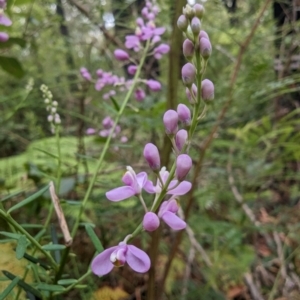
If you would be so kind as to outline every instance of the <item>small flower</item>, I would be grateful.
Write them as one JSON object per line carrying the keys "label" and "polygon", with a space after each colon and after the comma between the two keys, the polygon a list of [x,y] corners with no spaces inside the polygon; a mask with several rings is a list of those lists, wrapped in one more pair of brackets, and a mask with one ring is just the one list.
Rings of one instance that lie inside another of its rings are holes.
{"label": "small flower", "polygon": [[159,226],[160,222],[158,217],[155,213],[151,212],[147,212],[144,216],[143,221],[143,228],[147,231],[151,232],[156,230]]}
{"label": "small flower", "polygon": [[89,72],[86,68],[82,67],[80,70],[81,75],[85,80],[90,81],[92,80],[91,74]]}
{"label": "small flower", "polygon": [[135,90],[134,95],[136,100],[139,101],[139,102],[144,100],[146,96],[145,91],[143,89],[139,88]]}
{"label": "small flower", "polygon": [[135,172],[130,166],[127,166],[127,171],[124,175],[122,179],[122,180],[125,185],[126,186],[119,187],[112,190],[106,193],[106,197],[111,201],[117,202],[131,197],[137,195],[139,195],[147,182],[147,173],[145,172],[141,172],[137,174]]}
{"label": "small flower", "polygon": [[190,170],[192,166],[192,160],[189,155],[185,154],[181,154],[177,157],[176,164],[176,172],[175,170],[176,178],[180,181],[181,181],[186,177]]}
{"label": "small flower", "polygon": [[164,54],[168,53],[170,50],[170,46],[166,44],[162,44],[158,46],[159,47],[154,48],[154,57],[157,59],[161,59],[163,55]]}
{"label": "small flower", "polygon": [[93,260],[91,266],[93,273],[99,276],[107,275],[113,268],[115,266],[119,267],[124,265],[127,262],[130,267],[135,271],[139,273],[144,273],[148,271],[150,267],[151,263],[149,258],[147,254],[143,251],[133,245],[128,245],[124,242],[120,242],[118,246],[112,247],[105,250],[96,256]]}
{"label": "small flower", "polygon": [[195,36],[196,36],[200,33],[201,27],[201,22],[199,18],[197,17],[193,17],[191,21],[191,29]]}
{"label": "small flower", "polygon": [[150,143],[149,143],[145,145],[143,154],[150,167],[153,171],[158,171],[160,168],[160,157],[158,149],[154,144]]}
{"label": "small flower", "polygon": [[12,21],[5,15],[0,13],[0,25],[9,26],[13,25],[12,24]]}
{"label": "small flower", "polygon": [[147,80],[146,83],[146,84],[150,89],[150,90],[154,91],[158,91],[161,90],[161,85],[158,81],[150,79],[151,80]]}
{"label": "small flower", "polygon": [[186,63],[182,68],[182,79],[184,84],[189,87],[194,83],[196,74],[196,69],[194,65],[190,63]]}
{"label": "small flower", "polygon": [[183,44],[183,53],[186,59],[190,61],[193,59],[194,53],[194,46],[193,42],[188,39],[186,39]]}
{"label": "small flower", "polygon": [[210,80],[206,79],[205,78],[202,82],[201,87],[202,99],[205,101],[213,100],[214,98],[214,85]]}
{"label": "small flower", "polygon": [[86,130],[86,134],[88,135],[92,135],[95,134],[96,130],[93,128],[89,128]]}
{"label": "small flower", "polygon": [[185,32],[187,30],[188,24],[188,20],[185,15],[180,15],[180,16],[177,21],[177,26],[181,31]]}
{"label": "small flower", "polygon": [[129,35],[125,37],[125,47],[128,49],[132,49],[136,52],[138,52],[140,49],[140,41],[138,37],[134,35]]}
{"label": "small flower", "polygon": [[175,143],[178,150],[181,151],[187,140],[188,136],[188,132],[186,130],[182,129],[178,131],[175,138]]}
{"label": "small flower", "polygon": [[0,42],[5,42],[9,39],[9,35],[8,34],[4,32],[0,32]]}
{"label": "small flower", "polygon": [[130,65],[127,69],[128,73],[131,75],[135,75],[136,72],[138,67],[134,65]]}
{"label": "small flower", "polygon": [[120,140],[122,144],[123,143],[127,143],[128,139],[126,136],[122,136]]}
{"label": "small flower", "polygon": [[125,61],[129,59],[129,54],[123,50],[119,49],[118,49],[114,51],[114,55],[117,60],[121,61]]}
{"label": "small flower", "polygon": [[163,121],[165,128],[166,133],[169,135],[176,134],[176,133],[178,130],[178,115],[176,111],[174,110],[169,110],[167,111],[166,111],[163,117]]}
{"label": "small flower", "polygon": [[206,60],[211,56],[212,51],[212,47],[210,42],[209,39],[202,37],[204,38],[201,38],[199,43],[200,51],[201,56]]}
{"label": "small flower", "polygon": [[179,218],[176,214],[179,208],[176,200],[171,198],[170,200],[166,201],[164,201],[161,205],[158,213],[158,217],[160,218],[169,226],[174,230],[180,230],[185,228],[186,226],[186,222]]}

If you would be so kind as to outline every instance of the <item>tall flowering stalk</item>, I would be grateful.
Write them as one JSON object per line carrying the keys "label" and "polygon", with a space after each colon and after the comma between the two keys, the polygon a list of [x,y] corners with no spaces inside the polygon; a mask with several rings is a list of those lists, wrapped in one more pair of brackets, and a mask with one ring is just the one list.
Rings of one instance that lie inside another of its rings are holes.
{"label": "tall flowering stalk", "polygon": [[[201,22],[204,12],[203,6],[197,3],[192,7],[188,5],[183,9],[183,13],[179,18],[177,24],[179,28],[184,34],[186,38],[183,44],[183,53],[188,61],[182,68],[182,80],[185,87],[188,100],[190,104],[190,108],[184,104],[180,103],[176,110],[167,110],[163,117],[165,132],[172,142],[175,159],[170,171],[161,165],[161,161],[159,151],[155,144],[149,143],[145,145],[143,155],[156,178],[156,184],[149,180],[147,172],[136,173],[129,165],[122,179],[124,185],[113,189],[105,194],[109,201],[122,201],[132,197],[137,197],[143,206],[145,211],[142,221],[132,233],[127,235],[119,245],[108,249],[97,255],[92,262],[92,271],[97,275],[101,276],[110,272],[114,266],[123,266],[126,262],[136,271],[142,273],[147,272],[150,267],[150,260],[146,253],[127,243],[143,231],[153,232],[159,227],[161,220],[174,230],[183,230],[186,226],[186,222],[177,216],[181,196],[189,192],[192,186],[190,182],[185,180],[192,167],[192,160],[188,154],[189,147],[198,122],[204,117],[207,110],[207,105],[214,97],[214,84],[208,79],[202,80],[208,60],[212,52],[212,47],[207,33],[201,29]],[[146,25],[141,19],[137,19],[138,29],[135,35],[126,37],[126,47],[138,52],[142,41],[147,38],[151,45],[158,40],[163,30],[158,28],[151,28],[151,21],[155,18],[156,7],[148,0],[141,14],[150,21]],[[117,50],[114,55],[121,61],[129,61],[129,55],[124,50]],[[147,207],[143,197],[143,193],[153,194],[154,196],[151,207]],[[164,44],[154,48],[154,54],[157,58],[166,51]],[[147,84],[154,90],[159,88],[159,83],[148,80]]]}

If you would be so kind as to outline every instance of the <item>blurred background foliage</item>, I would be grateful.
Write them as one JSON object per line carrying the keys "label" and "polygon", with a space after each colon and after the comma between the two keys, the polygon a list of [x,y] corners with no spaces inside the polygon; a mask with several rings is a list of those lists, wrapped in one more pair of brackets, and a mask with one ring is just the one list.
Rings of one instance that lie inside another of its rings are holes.
{"label": "blurred background foliage", "polygon": [[[275,0],[267,9],[249,45],[245,51],[229,108],[213,138],[213,142],[207,151],[194,195],[194,200],[188,223],[193,234],[185,234],[167,277],[165,288],[165,299],[300,299],[299,205],[300,167],[299,68],[274,69],[275,59],[288,60],[295,52],[293,42],[299,40],[299,20],[284,23],[279,33],[274,14]],[[10,41],[0,44],[0,124],[0,192],[2,198],[14,195],[6,205],[11,206],[32,193],[55,177],[56,167],[56,146],[47,121],[47,114],[40,90],[40,84],[47,84],[58,104],[62,123],[61,139],[63,179],[59,193],[65,213],[70,224],[84,193],[103,144],[103,139],[85,135],[85,130],[91,126],[100,131],[102,119],[109,114],[112,118],[116,113],[113,104],[103,99],[103,92],[98,92],[80,77],[79,70],[84,65],[93,75],[97,69],[109,70],[121,76],[128,76],[122,66],[113,60],[113,50],[123,43],[125,35],[133,31],[139,10],[143,5],[143,1],[47,0],[9,0],[7,12],[14,24],[8,29]],[[165,58],[159,62],[157,76],[163,85],[161,93],[150,93],[141,104],[132,99],[121,120],[122,131],[128,138],[128,143],[122,144],[115,140],[105,161],[107,167],[100,174],[82,221],[95,224],[95,229],[105,247],[116,244],[127,232],[131,232],[140,221],[143,211],[136,199],[110,204],[103,193],[121,184],[120,179],[127,165],[133,166],[137,171],[147,168],[142,156],[143,145],[150,140],[162,148],[164,135],[162,116],[167,106],[168,71],[171,64],[183,64],[185,60],[171,61]],[[203,27],[209,34],[214,50],[205,76],[214,82],[216,94],[205,119],[199,124],[191,150],[191,155],[196,162],[204,143],[229,95],[229,83],[242,44],[256,20],[265,0],[239,1],[208,0],[204,2],[206,10]],[[135,274],[126,267],[114,271],[104,278],[88,277],[88,288],[71,292],[65,299],[145,299],[147,276]],[[69,272],[78,276],[86,271],[95,249],[82,228],[71,250],[80,258],[81,264],[71,263]],[[21,223],[37,223],[47,217],[49,196],[45,194],[36,203],[14,217]],[[156,263],[156,279],[159,283],[175,234],[164,227],[159,247],[159,256]],[[177,1],[161,1],[158,23],[166,27],[165,40],[170,40]],[[178,76],[178,102],[187,103],[184,88]],[[150,235],[144,234],[135,242],[146,249],[150,242]],[[294,1],[281,1],[290,11]],[[209,256],[206,261],[198,246]],[[116,100],[121,102],[123,94],[117,94]],[[28,89],[28,83],[32,84],[32,89]]]}

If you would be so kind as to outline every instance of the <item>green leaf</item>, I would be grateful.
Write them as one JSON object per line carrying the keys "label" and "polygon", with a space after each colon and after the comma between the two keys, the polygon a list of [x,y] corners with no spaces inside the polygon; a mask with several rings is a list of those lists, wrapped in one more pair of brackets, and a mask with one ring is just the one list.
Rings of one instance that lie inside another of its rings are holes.
{"label": "green leaf", "polygon": [[59,285],[54,285],[43,283],[39,283],[36,287],[37,289],[42,290],[53,292],[61,292],[65,290],[65,288]]}
{"label": "green leaf", "polygon": [[12,57],[2,56],[0,56],[0,65],[2,68],[4,70],[15,77],[20,79],[21,78],[25,75],[25,73],[22,67],[22,66],[18,60]]}
{"label": "green leaf", "polygon": [[19,280],[18,276],[17,278],[16,276],[12,281],[3,292],[2,292],[0,296],[0,300],[2,300],[6,299],[6,298],[17,284],[18,284]]}
{"label": "green leaf", "polygon": [[[18,287],[19,286],[30,293],[36,296],[36,297],[43,298],[42,294],[38,291],[26,283],[21,279],[19,279],[18,283]],[[17,277],[16,276],[8,271],[4,270],[2,270],[2,272],[5,276],[11,280],[13,280]]]}
{"label": "green leaf", "polygon": [[34,194],[27,198],[23,200],[9,209],[7,212],[7,213],[11,213],[11,212],[24,206],[33,201],[42,195],[48,190],[49,186],[47,184],[46,186]]}
{"label": "green leaf", "polygon": [[15,3],[13,4],[18,6],[19,5],[23,5],[31,3],[33,0],[16,0],[13,2]]}
{"label": "green leaf", "polygon": [[0,234],[10,238],[18,240],[21,236],[20,234],[10,233],[11,232],[0,231]]}
{"label": "green leaf", "polygon": [[16,255],[17,259],[19,259],[20,261],[21,257],[22,259],[26,251],[27,245],[27,240],[25,236],[23,235],[22,234],[18,240],[17,246],[16,249]]}
{"label": "green leaf", "polygon": [[42,249],[46,251],[50,251],[61,250],[65,249],[66,247],[65,245],[57,244],[49,244],[42,246]]}
{"label": "green leaf", "polygon": [[23,193],[24,193],[24,190],[20,191],[19,191],[11,194],[1,199],[0,202],[3,202],[10,199]]}
{"label": "green leaf", "polygon": [[47,155],[53,158],[58,159],[58,156],[47,151],[39,148],[34,147],[33,149],[34,149]]}
{"label": "green leaf", "polygon": [[120,108],[117,102],[114,97],[110,96],[110,98],[113,104],[115,109],[116,109],[117,113],[120,109]]}
{"label": "green leaf", "polygon": [[59,280],[57,283],[60,285],[70,285],[75,283],[79,280],[73,279],[61,279],[63,280]]}
{"label": "green leaf", "polygon": [[24,253],[24,258],[35,264],[36,264],[40,266],[46,270],[50,270],[51,268],[50,266],[46,264],[42,261],[26,253]]}
{"label": "green leaf", "polygon": [[26,40],[25,40],[21,38],[8,37],[10,38],[5,42],[1,42],[0,45],[0,49],[7,48],[9,48],[13,46],[14,45],[18,45],[22,48],[24,48],[26,45]]}
{"label": "green leaf", "polygon": [[93,229],[91,225],[87,224],[86,223],[85,228],[87,233],[96,249],[98,253],[102,252],[104,249],[101,242],[98,238]]}

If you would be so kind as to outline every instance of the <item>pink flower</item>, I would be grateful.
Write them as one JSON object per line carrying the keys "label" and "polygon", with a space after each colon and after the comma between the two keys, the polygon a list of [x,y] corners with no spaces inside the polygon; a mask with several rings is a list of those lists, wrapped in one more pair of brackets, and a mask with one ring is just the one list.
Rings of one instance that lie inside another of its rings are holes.
{"label": "pink flower", "polygon": [[140,273],[144,273],[148,271],[150,267],[151,263],[149,258],[147,254],[143,251],[133,245],[128,245],[124,242],[120,242],[118,246],[112,247],[105,250],[96,256],[93,260],[91,266],[93,273],[99,276],[107,275],[113,268],[115,266],[119,267],[124,265],[127,262],[130,267],[135,271]]}
{"label": "pink flower", "polygon": [[11,26],[12,22],[6,15],[2,14],[0,14],[0,25],[9,26]]}
{"label": "pink flower", "polygon": [[150,90],[154,91],[158,91],[161,90],[161,85],[158,81],[150,79],[151,80],[147,80],[146,83],[146,84],[150,89]]}
{"label": "pink flower", "polygon": [[150,143],[149,143],[145,145],[143,154],[151,169],[155,171],[158,171],[160,168],[160,157],[158,149],[154,144]]}
{"label": "pink flower", "polygon": [[125,185],[125,186],[120,187],[113,189],[106,193],[106,197],[111,201],[117,202],[131,197],[137,195],[141,194],[141,192],[147,182],[147,173],[145,172],[141,172],[137,174],[135,172],[130,166],[127,166],[127,171],[124,175],[122,179],[122,180]]}
{"label": "pink flower", "polygon": [[131,75],[135,75],[136,72],[138,67],[134,65],[130,65],[127,69],[128,73]]}
{"label": "pink flower", "polygon": [[8,34],[4,32],[0,32],[0,42],[5,42],[9,39],[9,35]]}
{"label": "pink flower", "polygon": [[170,50],[170,46],[166,44],[162,44],[160,45],[154,49],[154,57],[157,59],[161,59],[163,55],[164,54],[168,53]]}
{"label": "pink flower", "polygon": [[147,231],[151,232],[156,230],[159,226],[160,222],[158,217],[155,213],[151,212],[147,212],[144,216],[143,221],[143,228]]}
{"label": "pink flower", "polygon": [[92,78],[89,72],[86,68],[82,67],[80,70],[81,75],[85,80],[90,81],[92,80]]}
{"label": "pink flower", "polygon": [[93,128],[89,128],[86,130],[86,134],[88,135],[92,135],[95,134],[96,130]]}
{"label": "pink flower", "polygon": [[129,35],[125,37],[125,47],[128,49],[132,49],[136,52],[138,52],[140,48],[140,41],[138,37],[134,35]]}
{"label": "pink flower", "polygon": [[117,60],[121,61],[125,61],[129,59],[129,54],[123,50],[119,49],[118,49],[114,51],[114,55]]}
{"label": "pink flower", "polygon": [[143,101],[145,99],[146,95],[144,90],[140,88],[138,88],[134,93],[135,99],[140,102],[141,101]]}

